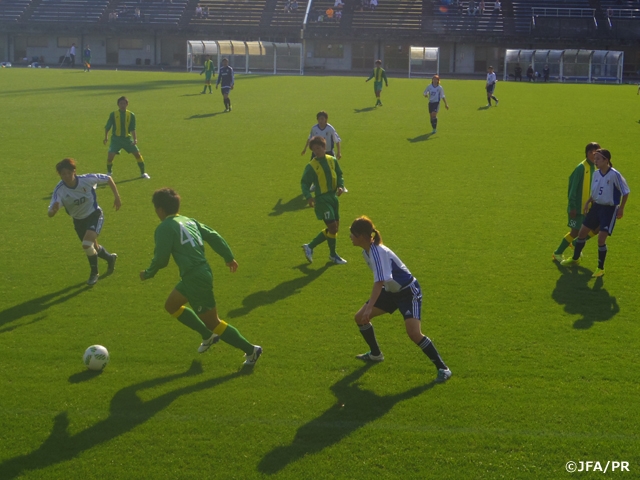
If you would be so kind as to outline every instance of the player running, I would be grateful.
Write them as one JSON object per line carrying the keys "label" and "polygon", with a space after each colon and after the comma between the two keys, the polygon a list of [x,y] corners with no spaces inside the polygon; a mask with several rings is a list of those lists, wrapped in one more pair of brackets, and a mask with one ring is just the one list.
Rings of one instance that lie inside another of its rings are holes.
{"label": "player running", "polygon": [[234,73],[233,68],[229,66],[228,58],[223,58],[221,62],[223,64],[220,68],[219,73],[216,84],[216,90],[220,84],[221,86],[221,90],[225,107],[225,112],[229,112],[232,110],[231,103],[229,96],[230,91],[234,89]]}
{"label": "player running", "polygon": [[437,382],[445,382],[453,374],[443,361],[432,341],[421,333],[421,315],[422,293],[418,281],[393,251],[383,245],[380,233],[368,217],[363,216],[356,219],[350,227],[352,244],[363,249],[363,258],[374,274],[374,282],[372,292],[369,299],[355,315],[355,320],[364,339],[370,347],[370,351],[355,357],[366,362],[381,362],[385,359],[377,341],[371,319],[381,315],[399,310],[405,320],[405,326],[408,336],[427,356],[437,368]]}
{"label": "player running", "polygon": [[[205,257],[204,242],[208,243],[215,252],[222,257],[232,273],[237,270],[238,265],[228,244],[216,231],[194,219],[179,215],[180,199],[178,193],[168,187],[154,191],[152,201],[157,215],[161,222],[155,231],[155,252],[150,267],[140,272],[139,276],[143,281],[154,277],[159,270],[167,266],[172,255],[180,271],[181,280],[170,294],[165,303],[166,311],[186,326],[199,333],[203,340],[198,349],[198,353],[204,353],[214,344],[221,340],[245,352],[245,365],[253,366],[262,353],[262,348],[247,341],[236,328],[222,320],[218,316],[213,289],[213,277],[211,269]],[[184,306],[188,302],[193,309]]]}
{"label": "player running", "polygon": [[96,188],[97,184],[108,184],[114,195],[114,209],[119,210],[121,202],[117,188],[112,178],[103,174],[92,174],[76,175],[76,161],[71,158],[65,158],[55,166],[61,180],[54,190],[48,210],[48,217],[54,217],[62,205],[73,220],[74,226],[90,265],[90,274],[87,285],[95,285],[99,279],[98,262],[98,257],[106,261],[108,265],[107,274],[113,273],[117,257],[116,253],[110,254],[97,240],[102,228],[104,220],[103,213],[97,203]]}
{"label": "player running", "polygon": [[83,52],[83,59],[84,71],[89,72],[90,72],[91,66],[91,53],[90,46],[88,45],[87,44]]}
{"label": "player running", "polygon": [[495,105],[498,106],[499,101],[494,95],[495,86],[497,81],[497,77],[492,66],[488,66],[488,72],[486,81],[486,85],[485,87],[487,95],[487,100],[488,102],[487,107],[491,107],[491,102],[492,98],[495,102]]}
{"label": "player running", "polygon": [[381,68],[382,62],[381,60],[375,60],[375,66],[370,77],[365,81],[367,82],[373,78],[374,78],[374,90],[376,97],[376,102],[375,106],[383,106],[380,98],[382,87],[383,79],[386,86],[388,87],[388,83],[386,74],[385,70]]}
{"label": "player running", "polygon": [[200,94],[205,94],[208,86],[209,90],[209,93],[212,94],[211,79],[214,72],[214,66],[210,55],[207,55],[203,66],[203,70],[201,71],[200,75],[205,74],[205,84],[203,90]]}
{"label": "player running", "polygon": [[447,110],[449,109],[442,86],[440,84],[440,78],[437,74],[432,77],[432,83],[428,85],[423,94],[424,96],[429,98],[429,111],[431,119],[432,130],[432,134],[437,133],[437,125],[438,121],[437,116],[441,100],[443,101]]}
{"label": "player running", "polygon": [[591,188],[591,196],[583,206],[583,210],[586,215],[576,241],[573,257],[562,261],[561,265],[566,266],[579,265],[581,253],[585,245],[588,232],[599,227],[598,240],[598,267],[592,276],[599,277],[604,275],[604,265],[607,253],[606,238],[612,235],[616,220],[622,218],[630,190],[625,179],[617,170],[612,167],[611,154],[607,149],[598,149],[595,153],[594,159],[598,172],[594,173]]}
{"label": "player running", "polygon": [[136,159],[143,179],[149,179],[150,177],[145,171],[145,167],[144,160],[137,146],[136,123],[135,114],[127,109],[129,103],[127,97],[123,96],[117,100],[118,110],[111,113],[105,126],[105,137],[102,144],[107,145],[109,130],[112,130],[111,139],[108,153],[107,166],[108,176],[112,175],[114,157],[123,149],[128,153],[133,154]]}

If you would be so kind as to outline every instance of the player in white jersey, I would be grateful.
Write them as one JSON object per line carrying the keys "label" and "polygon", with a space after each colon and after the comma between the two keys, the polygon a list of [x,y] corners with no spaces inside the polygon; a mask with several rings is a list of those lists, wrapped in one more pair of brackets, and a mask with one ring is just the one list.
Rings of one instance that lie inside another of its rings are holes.
{"label": "player in white jersey", "polygon": [[[326,154],[333,156],[337,159],[341,159],[341,140],[337,132],[333,126],[328,123],[328,113],[325,111],[319,111],[316,117],[318,123],[312,127],[311,131],[301,155],[305,154],[309,145],[310,140],[315,136],[319,136],[325,139],[326,143]],[[311,185],[310,191],[315,191],[315,185]],[[348,190],[345,187],[342,192],[347,194]],[[315,158],[312,152],[311,159]]]}
{"label": "player in white jersey", "polygon": [[76,164],[74,159],[67,158],[56,164],[56,169],[61,179],[53,193],[48,212],[48,217],[54,217],[62,205],[73,219],[75,231],[82,242],[82,246],[90,264],[91,272],[87,284],[94,285],[98,280],[98,256],[108,262],[107,274],[111,274],[114,270],[117,255],[108,253],[103,246],[99,245],[97,239],[103,224],[103,214],[97,202],[96,189],[97,184],[108,184],[114,195],[114,206],[117,211],[121,207],[121,202],[117,188],[112,178],[103,174],[96,174],[76,175]]}
{"label": "player in white jersey", "polygon": [[606,238],[612,234],[616,219],[621,219],[624,213],[624,209],[630,190],[625,179],[617,170],[612,167],[610,151],[603,149],[598,149],[594,157],[595,164],[598,171],[594,172],[591,187],[591,195],[583,207],[586,215],[576,241],[573,258],[567,259],[560,263],[564,266],[578,265],[589,231],[600,228],[598,235],[598,267],[592,277],[600,277],[604,275],[604,265],[607,253]]}
{"label": "player in white jersey", "polygon": [[363,337],[371,350],[355,357],[364,361],[381,362],[384,358],[377,341],[370,319],[399,309],[405,320],[406,332],[410,338],[436,366],[438,372],[436,381],[443,382],[451,378],[451,371],[442,360],[432,341],[421,332],[421,315],[422,293],[419,283],[395,253],[382,244],[381,235],[368,217],[363,216],[356,219],[350,227],[352,244],[363,249],[363,256],[374,275],[373,289],[369,299],[355,315],[355,320]]}
{"label": "player in white jersey", "polygon": [[495,105],[498,106],[499,101],[494,95],[495,86],[497,81],[497,77],[492,66],[488,66],[488,72],[486,82],[486,87],[487,99],[488,103],[487,106],[490,107],[492,98],[495,102]]}
{"label": "player in white jersey", "polygon": [[433,129],[432,134],[435,134],[437,130],[437,113],[438,113],[441,99],[443,101],[448,111],[449,107],[445,97],[443,88],[440,84],[440,78],[437,74],[432,77],[432,83],[428,85],[423,94],[424,96],[429,98],[429,111],[431,119],[431,124]]}

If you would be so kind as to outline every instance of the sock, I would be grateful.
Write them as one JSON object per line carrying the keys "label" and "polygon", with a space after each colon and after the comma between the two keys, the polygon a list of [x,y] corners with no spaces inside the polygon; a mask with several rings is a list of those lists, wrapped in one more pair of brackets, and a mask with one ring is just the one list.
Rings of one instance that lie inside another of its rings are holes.
{"label": "sock", "polygon": [[335,256],[336,254],[336,240],[337,234],[332,234],[327,231],[326,229],[325,233],[331,256]]}
{"label": "sock", "polygon": [[567,233],[554,253],[560,255],[564,252],[569,245],[576,239],[569,234],[571,233]]}
{"label": "sock", "polygon": [[431,120],[431,123],[434,130],[437,128],[437,124],[438,122],[437,118],[435,118]]}
{"label": "sock", "polygon": [[252,354],[254,350],[254,346],[245,339],[236,328],[228,324],[221,319],[219,325],[214,329],[214,333],[220,335],[220,339],[229,344],[243,351],[248,355]]}
{"label": "sock", "polygon": [[487,98],[488,102],[488,105],[491,106],[491,97],[489,97]]}
{"label": "sock", "polygon": [[207,86],[205,85],[203,89],[202,93],[206,93],[206,90]]}
{"label": "sock", "polygon": [[87,256],[90,266],[91,270],[91,274],[98,274],[98,255]]}
{"label": "sock", "polygon": [[437,350],[430,339],[424,335],[422,341],[417,345],[434,364],[438,369],[447,369],[447,367],[442,360]]}
{"label": "sock", "polygon": [[212,89],[211,85],[208,85],[209,91],[209,93],[212,93]]}
{"label": "sock", "polygon": [[143,174],[145,173],[145,167],[144,160],[141,155],[140,158],[137,159],[138,166],[140,170],[140,173]]}
{"label": "sock", "polygon": [[194,311],[189,308],[183,306],[171,316],[176,318],[184,325],[199,333],[204,341],[211,337],[213,332],[211,332],[197,315]]}
{"label": "sock", "polygon": [[578,260],[580,258],[580,254],[584,247],[587,240],[578,238],[579,239],[576,239],[574,243],[575,247],[573,258],[574,260]]}
{"label": "sock", "polygon": [[359,329],[361,334],[366,342],[370,348],[371,354],[376,356],[381,354],[381,353],[375,334],[373,325],[370,323],[363,325],[359,325]]}
{"label": "sock", "polygon": [[498,103],[498,99],[494,96],[490,97],[497,103]]}
{"label": "sock", "polygon": [[309,247],[313,249],[320,244],[327,240],[326,231],[326,229],[321,232],[309,243]]}
{"label": "sock", "polygon": [[108,174],[112,174],[113,164],[108,162],[107,165],[107,170]]}
{"label": "sock", "polygon": [[607,253],[607,248],[606,244],[598,247],[598,268],[600,269],[604,269],[604,265]]}
{"label": "sock", "polygon": [[231,109],[231,101],[229,97],[227,100],[229,109]]}
{"label": "sock", "polygon": [[100,248],[97,253],[97,256],[102,259],[107,261],[111,259],[111,255],[101,244]]}

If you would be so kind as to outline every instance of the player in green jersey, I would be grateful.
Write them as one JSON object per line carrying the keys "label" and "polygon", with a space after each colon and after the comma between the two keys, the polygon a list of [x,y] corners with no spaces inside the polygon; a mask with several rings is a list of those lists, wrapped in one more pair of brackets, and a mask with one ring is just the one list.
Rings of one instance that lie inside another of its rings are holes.
{"label": "player in green jersey", "polygon": [[112,130],[107,162],[107,174],[111,176],[113,168],[113,161],[116,155],[123,149],[128,153],[132,153],[137,160],[141,175],[141,178],[148,179],[151,177],[145,172],[145,167],[144,160],[137,146],[136,123],[135,115],[127,109],[129,103],[127,98],[123,96],[117,100],[118,109],[110,114],[109,118],[105,127],[105,136],[102,144],[107,145],[109,130]]}
{"label": "player in green jersey", "polygon": [[374,90],[376,97],[376,106],[382,106],[380,96],[382,88],[383,79],[386,86],[388,87],[388,82],[385,70],[381,68],[382,62],[381,60],[375,60],[375,67],[370,77],[365,81],[367,82],[373,78],[374,78]]}
{"label": "player in green jersey", "polygon": [[[170,294],[165,303],[165,310],[182,323],[200,334],[203,341],[198,349],[198,353],[204,353],[212,345],[221,340],[245,352],[245,365],[253,366],[262,353],[262,348],[247,341],[236,328],[222,320],[218,316],[213,290],[213,276],[204,252],[204,242],[208,243],[215,252],[223,258],[232,273],[239,267],[226,241],[216,231],[194,219],[179,215],[180,196],[171,188],[163,188],[154,192],[152,200],[157,215],[161,221],[155,232],[155,252],[150,267],[140,272],[140,279],[144,281],[155,276],[159,269],[166,267],[171,256],[179,268],[181,280]],[[184,306],[188,302],[193,309]]]}
{"label": "player in green jersey", "polygon": [[211,80],[212,76],[214,72],[214,66],[210,55],[207,55],[203,66],[203,70],[201,71],[200,75],[205,74],[205,84],[203,90],[200,94],[205,94],[208,86],[210,95],[212,93]]}
{"label": "player in green jersey", "polygon": [[[317,219],[325,222],[326,228],[309,243],[303,245],[304,253],[310,264],[313,260],[313,248],[327,240],[330,252],[329,261],[338,264],[348,263],[336,253],[336,239],[339,227],[339,203],[338,198],[344,191],[344,182],[341,169],[335,157],[326,154],[326,140],[320,136],[315,136],[310,140],[309,144],[314,156],[306,167],[301,180],[302,192],[310,207],[314,207]],[[315,193],[315,200],[312,196],[310,189],[312,184],[316,186]]]}
{"label": "player in green jersey", "polygon": [[[568,225],[570,232],[565,235],[557,249],[553,252],[552,260],[559,262],[563,261],[563,254],[567,247],[573,247],[584,219],[584,215],[582,214],[583,206],[590,197],[592,180],[595,169],[595,153],[601,146],[595,142],[591,142],[585,146],[585,159],[574,170],[569,178],[568,195],[568,205],[567,209],[568,217]],[[587,238],[591,238],[597,234],[597,228],[596,231],[590,231]]]}

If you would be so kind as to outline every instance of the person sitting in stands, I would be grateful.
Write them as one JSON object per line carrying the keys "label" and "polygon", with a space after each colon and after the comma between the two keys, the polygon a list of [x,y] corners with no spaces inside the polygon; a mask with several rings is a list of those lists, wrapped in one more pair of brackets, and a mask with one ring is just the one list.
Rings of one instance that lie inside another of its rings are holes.
{"label": "person sitting in stands", "polygon": [[498,0],[496,0],[494,3],[494,13],[496,13],[496,14],[501,12],[501,2]]}
{"label": "person sitting in stands", "polygon": [[331,21],[334,19],[334,11],[330,6],[326,11],[325,13],[328,20]]}
{"label": "person sitting in stands", "polygon": [[369,1],[370,7],[370,8],[373,12],[375,10],[378,4],[378,0],[371,0]]}
{"label": "person sitting in stands", "polygon": [[195,10],[196,19],[197,18],[202,18],[203,16],[203,12],[202,8],[200,4],[198,4]]}

